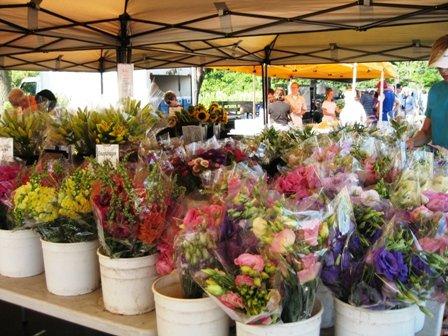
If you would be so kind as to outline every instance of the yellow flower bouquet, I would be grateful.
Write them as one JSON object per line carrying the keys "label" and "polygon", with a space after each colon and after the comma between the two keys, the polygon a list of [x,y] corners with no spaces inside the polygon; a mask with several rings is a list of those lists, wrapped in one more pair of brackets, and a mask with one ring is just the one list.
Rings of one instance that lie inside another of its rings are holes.
{"label": "yellow flower bouquet", "polygon": [[152,109],[150,105],[142,106],[140,102],[130,99],[125,99],[122,103],[120,107],[116,108],[111,107],[106,109],[96,110],[79,109],[76,113],[65,111],[52,123],[52,138],[54,142],[67,145],[73,145],[75,153],[82,157],[95,156],[95,144],[116,144],[125,145],[136,144],[144,138],[147,131],[157,124],[160,119],[160,115]]}
{"label": "yellow flower bouquet", "polygon": [[57,202],[56,217],[53,221],[40,222],[36,228],[38,232],[44,240],[57,243],[71,243],[89,241],[97,238],[96,229],[96,225],[93,217],[92,208],[90,200],[92,183],[94,179],[93,170],[89,167],[81,167],[72,172],[64,178],[57,192],[56,197]]}
{"label": "yellow flower bouquet", "polygon": [[14,154],[30,165],[36,162],[44,147],[47,136],[47,128],[49,121],[48,113],[37,111],[30,113],[25,113],[18,110],[13,109],[5,111],[0,118],[0,137],[9,137],[14,139]]}

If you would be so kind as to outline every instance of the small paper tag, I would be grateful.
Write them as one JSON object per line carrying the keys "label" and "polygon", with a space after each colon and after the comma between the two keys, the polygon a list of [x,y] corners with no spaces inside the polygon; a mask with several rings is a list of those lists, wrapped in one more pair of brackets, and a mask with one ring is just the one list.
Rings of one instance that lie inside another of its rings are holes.
{"label": "small paper tag", "polygon": [[13,138],[0,138],[0,162],[10,162],[14,160],[13,155]]}
{"label": "small paper tag", "polygon": [[105,145],[107,144],[103,144],[99,145],[96,145],[96,158],[98,162],[98,163],[102,164],[106,161],[110,161],[114,167],[116,166],[119,161],[119,145],[117,144],[113,144]]}

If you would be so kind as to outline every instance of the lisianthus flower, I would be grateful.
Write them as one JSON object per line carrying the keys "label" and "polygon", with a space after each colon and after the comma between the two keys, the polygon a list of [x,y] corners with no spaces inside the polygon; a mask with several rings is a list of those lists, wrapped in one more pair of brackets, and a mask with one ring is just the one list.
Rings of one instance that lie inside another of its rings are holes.
{"label": "lisianthus flower", "polygon": [[444,252],[448,249],[448,237],[444,236],[435,238],[425,237],[419,240],[419,243],[424,251],[429,253]]}
{"label": "lisianthus flower", "polygon": [[419,256],[417,255],[413,255],[411,259],[411,264],[412,264],[411,268],[412,272],[418,276],[431,273],[431,269],[428,263]]}
{"label": "lisianthus flower", "polygon": [[229,308],[233,309],[244,308],[244,306],[243,299],[236,293],[232,292],[228,292],[224,294],[218,297],[218,298],[223,304]]}
{"label": "lisianthus flower", "polygon": [[229,197],[232,197],[236,196],[239,191],[241,187],[242,183],[239,177],[233,177],[228,179],[227,184],[228,193]]}
{"label": "lisianthus flower", "polygon": [[264,268],[264,262],[263,258],[259,255],[255,255],[248,253],[244,253],[234,260],[235,265],[240,266],[247,266],[253,269],[258,272],[262,272]]}
{"label": "lisianthus flower", "polygon": [[440,211],[445,213],[448,212],[448,194],[432,192],[429,191],[424,193],[424,194],[429,200],[426,206],[429,210],[434,211]]}
{"label": "lisianthus flower", "polygon": [[321,263],[317,261],[317,257],[313,254],[308,254],[301,259],[302,266],[302,270],[297,273],[298,279],[301,284],[304,284],[317,278],[318,275],[321,267]]}
{"label": "lisianthus flower", "polygon": [[410,213],[410,217],[413,222],[419,222],[423,220],[426,220],[431,219],[434,213],[425,206],[423,205],[416,208],[412,211]]}
{"label": "lisianthus flower", "polygon": [[373,190],[368,190],[361,193],[360,197],[362,204],[368,207],[373,207],[380,202],[381,199],[380,196],[377,191],[372,189]]}
{"label": "lisianthus flower", "polygon": [[270,251],[274,253],[284,254],[288,252],[291,248],[295,241],[295,234],[293,230],[289,229],[285,229],[280,232],[276,233],[273,238],[270,247]]}
{"label": "lisianthus flower", "polygon": [[265,235],[267,227],[267,221],[260,217],[258,217],[254,219],[252,223],[252,231],[257,238],[260,239]]}
{"label": "lisianthus flower", "polygon": [[318,244],[318,240],[319,229],[321,221],[318,219],[312,219],[314,220],[310,220],[301,222],[302,229],[304,236],[304,241],[311,246],[315,246]]}
{"label": "lisianthus flower", "polygon": [[384,248],[381,248],[373,252],[373,261],[375,269],[377,273],[385,276],[387,280],[393,281],[398,280],[404,282],[408,279],[408,268],[404,261],[403,253],[396,251],[390,251]]}
{"label": "lisianthus flower", "polygon": [[246,285],[250,287],[254,285],[254,281],[253,280],[250,276],[246,275],[237,275],[235,278],[235,283],[237,287],[241,286]]}

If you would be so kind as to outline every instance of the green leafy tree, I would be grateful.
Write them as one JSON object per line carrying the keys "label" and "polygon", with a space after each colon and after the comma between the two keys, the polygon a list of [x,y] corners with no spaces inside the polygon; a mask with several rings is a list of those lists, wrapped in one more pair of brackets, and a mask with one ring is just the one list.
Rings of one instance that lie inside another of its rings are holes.
{"label": "green leafy tree", "polygon": [[400,83],[404,86],[410,86],[414,85],[420,87],[428,88],[437,82],[441,80],[441,78],[436,69],[429,67],[427,61],[410,61],[406,62],[394,62],[398,72],[399,78]]}

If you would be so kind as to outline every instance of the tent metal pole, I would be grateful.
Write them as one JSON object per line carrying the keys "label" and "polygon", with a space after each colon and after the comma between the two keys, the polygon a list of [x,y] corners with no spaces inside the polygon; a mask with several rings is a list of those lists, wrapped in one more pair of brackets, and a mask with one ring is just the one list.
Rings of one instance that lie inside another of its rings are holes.
{"label": "tent metal pole", "polygon": [[256,117],[256,79],[255,68],[254,70],[252,79],[253,87],[253,101],[252,114],[252,118],[255,119]]}
{"label": "tent metal pole", "polygon": [[265,126],[268,122],[268,117],[267,108],[268,104],[267,100],[268,84],[268,78],[267,80],[268,74],[268,64],[263,62],[262,67],[262,81],[263,107],[263,111],[264,115],[263,116]]}
{"label": "tent metal pole", "polygon": [[357,63],[354,63],[353,65],[352,88],[353,93],[356,95],[356,91],[357,77]]}
{"label": "tent metal pole", "polygon": [[379,121],[380,125],[382,124],[383,120],[383,110],[384,94],[384,67],[381,71],[380,84],[379,104]]}

